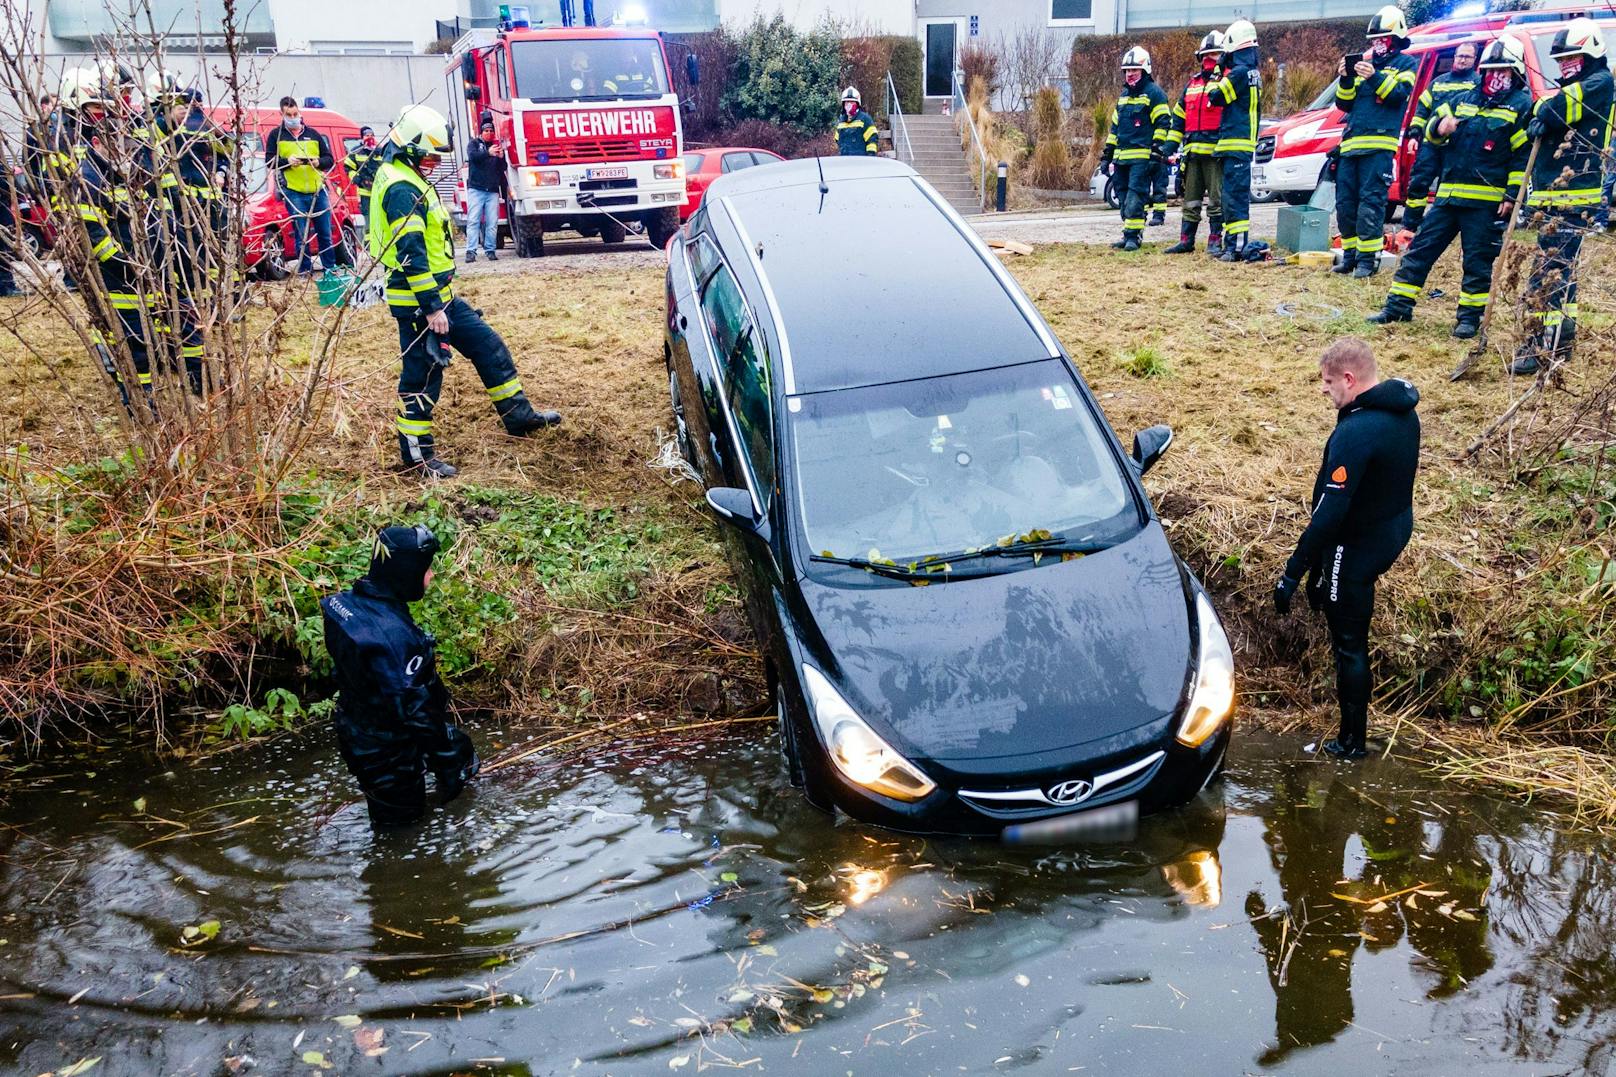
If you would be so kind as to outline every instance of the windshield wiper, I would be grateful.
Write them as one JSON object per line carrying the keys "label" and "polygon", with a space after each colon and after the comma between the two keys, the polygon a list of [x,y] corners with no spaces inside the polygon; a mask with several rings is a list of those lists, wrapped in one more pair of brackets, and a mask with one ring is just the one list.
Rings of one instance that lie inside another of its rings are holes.
{"label": "windshield wiper", "polygon": [[994,557],[1056,555],[1085,555],[1100,552],[1111,547],[1114,543],[1097,540],[1090,536],[1079,539],[1071,539],[1061,534],[1038,530],[1007,538],[977,549],[939,556],[932,559],[949,562]]}
{"label": "windshield wiper", "polygon": [[846,558],[820,554],[811,556],[812,561],[838,564],[860,569],[882,576],[910,581],[922,581],[945,580],[951,577],[988,575],[992,573],[977,572],[961,574],[952,572],[947,564],[947,558],[942,558],[908,564],[890,563],[886,561],[875,561],[863,558]]}

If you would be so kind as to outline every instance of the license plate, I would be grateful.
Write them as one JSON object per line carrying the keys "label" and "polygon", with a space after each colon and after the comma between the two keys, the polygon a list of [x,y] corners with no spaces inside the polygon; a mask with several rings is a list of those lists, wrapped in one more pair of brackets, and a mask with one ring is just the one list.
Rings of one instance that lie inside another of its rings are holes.
{"label": "license plate", "polygon": [[1262,166],[1255,166],[1252,171],[1252,178],[1251,182],[1255,186],[1261,185],[1266,183],[1265,168]]}
{"label": "license plate", "polygon": [[1046,844],[1071,841],[1113,842],[1130,840],[1135,836],[1138,813],[1137,801],[1126,801],[1092,810],[1006,827],[1002,836],[1007,843]]}
{"label": "license plate", "polygon": [[623,179],[628,177],[628,170],[626,166],[610,166],[606,167],[591,168],[587,170],[586,179],[593,180]]}

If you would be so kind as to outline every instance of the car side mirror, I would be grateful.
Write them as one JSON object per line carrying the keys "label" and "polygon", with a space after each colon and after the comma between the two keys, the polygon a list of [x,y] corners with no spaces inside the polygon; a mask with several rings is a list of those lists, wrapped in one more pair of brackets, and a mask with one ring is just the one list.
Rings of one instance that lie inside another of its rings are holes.
{"label": "car side mirror", "polygon": [[707,491],[706,499],[709,505],[720,519],[748,530],[756,530],[757,520],[751,495],[747,490],[733,487],[717,487]]}
{"label": "car side mirror", "polygon": [[1172,442],[1174,434],[1170,426],[1163,424],[1158,424],[1137,432],[1133,442],[1132,456],[1141,475],[1148,471],[1164,454]]}
{"label": "car side mirror", "polygon": [[700,67],[698,57],[693,52],[687,54],[685,62],[687,81],[691,87],[699,85],[700,79]]}

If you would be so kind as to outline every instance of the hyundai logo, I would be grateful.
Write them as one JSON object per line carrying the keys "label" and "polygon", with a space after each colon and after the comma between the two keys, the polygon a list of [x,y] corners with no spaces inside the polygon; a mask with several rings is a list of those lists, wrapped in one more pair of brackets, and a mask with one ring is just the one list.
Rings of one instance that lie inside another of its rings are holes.
{"label": "hyundai logo", "polygon": [[1045,795],[1051,803],[1059,805],[1068,805],[1075,804],[1087,798],[1092,792],[1092,784],[1087,780],[1075,779],[1059,783],[1049,788]]}

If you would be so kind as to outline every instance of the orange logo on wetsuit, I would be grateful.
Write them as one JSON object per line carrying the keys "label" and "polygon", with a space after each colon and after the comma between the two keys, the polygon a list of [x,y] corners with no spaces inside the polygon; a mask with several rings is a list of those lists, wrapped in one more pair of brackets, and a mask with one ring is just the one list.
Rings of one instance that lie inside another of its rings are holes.
{"label": "orange logo on wetsuit", "polygon": [[1342,484],[1347,481],[1347,472],[1344,466],[1339,466],[1331,473],[1331,480],[1333,483]]}

